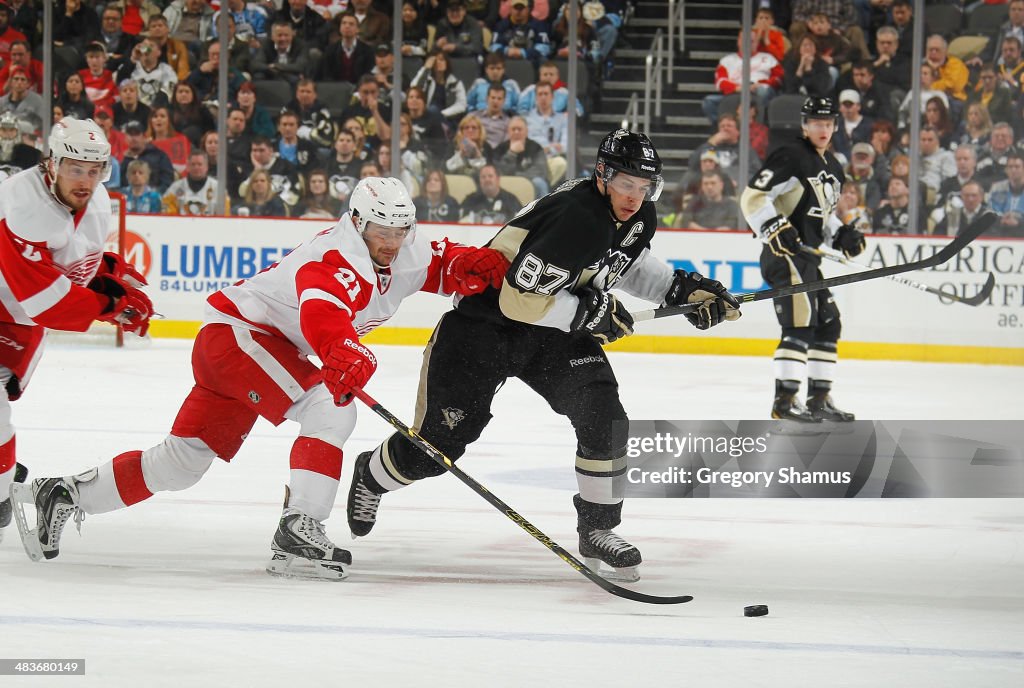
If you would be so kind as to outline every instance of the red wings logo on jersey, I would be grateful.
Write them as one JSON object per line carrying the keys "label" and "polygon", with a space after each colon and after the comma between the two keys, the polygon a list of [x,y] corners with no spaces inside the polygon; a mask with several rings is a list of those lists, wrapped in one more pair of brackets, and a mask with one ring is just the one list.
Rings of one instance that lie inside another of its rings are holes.
{"label": "red wings logo on jersey", "polygon": [[67,278],[77,285],[86,286],[94,276],[103,254],[97,253],[88,256],[62,269]]}

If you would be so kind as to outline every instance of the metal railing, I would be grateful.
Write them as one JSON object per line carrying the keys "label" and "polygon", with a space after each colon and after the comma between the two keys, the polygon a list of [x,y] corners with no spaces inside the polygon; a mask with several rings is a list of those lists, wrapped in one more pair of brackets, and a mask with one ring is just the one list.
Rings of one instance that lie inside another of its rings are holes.
{"label": "metal railing", "polygon": [[685,29],[684,24],[685,0],[669,0],[668,5],[668,74],[667,79],[668,83],[673,83],[674,67],[674,56],[676,51],[674,47],[674,41],[678,36],[678,51],[681,53],[685,51]]}
{"label": "metal railing", "polygon": [[652,48],[645,59],[645,78],[644,109],[644,131],[650,131],[652,112],[652,90],[654,101],[654,116],[661,117],[662,111],[662,93],[664,77],[663,73],[665,64],[664,33],[659,28],[652,43]]}
{"label": "metal railing", "polygon": [[637,93],[633,92],[630,97],[626,110],[621,121],[621,128],[627,129],[631,131],[637,131],[637,127],[639,115],[639,98]]}

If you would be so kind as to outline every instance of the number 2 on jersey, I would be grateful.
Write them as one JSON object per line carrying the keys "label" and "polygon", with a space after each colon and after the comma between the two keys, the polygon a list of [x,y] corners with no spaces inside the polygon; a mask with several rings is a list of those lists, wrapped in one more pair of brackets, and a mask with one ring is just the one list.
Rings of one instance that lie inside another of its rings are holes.
{"label": "number 2 on jersey", "polygon": [[[515,274],[515,281],[523,290],[535,292],[544,295],[550,295],[565,284],[571,275],[568,271],[552,264],[546,264],[531,253],[524,256]],[[545,277],[553,278],[542,284],[541,280]]]}

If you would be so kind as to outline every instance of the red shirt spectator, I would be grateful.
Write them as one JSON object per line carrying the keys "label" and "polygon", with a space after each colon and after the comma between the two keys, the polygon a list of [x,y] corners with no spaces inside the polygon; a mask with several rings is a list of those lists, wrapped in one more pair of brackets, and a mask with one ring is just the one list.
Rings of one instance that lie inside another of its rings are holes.
{"label": "red shirt spectator", "polygon": [[7,83],[10,77],[10,71],[16,67],[20,67],[25,75],[29,82],[28,88],[38,94],[42,94],[43,73],[43,63],[32,58],[27,42],[17,41],[12,44],[10,51],[10,58],[0,70],[0,88],[4,94],[8,92]]}
{"label": "red shirt spectator", "polygon": [[0,59],[5,64],[10,63],[10,56],[12,45],[15,41],[27,41],[26,36],[12,27],[10,21],[12,13],[8,5],[0,1]]}

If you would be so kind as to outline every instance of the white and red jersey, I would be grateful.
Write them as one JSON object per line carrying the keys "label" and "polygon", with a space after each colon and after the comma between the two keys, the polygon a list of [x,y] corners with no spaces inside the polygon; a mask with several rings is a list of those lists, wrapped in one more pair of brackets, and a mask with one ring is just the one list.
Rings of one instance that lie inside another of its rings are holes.
{"label": "white and red jersey", "polygon": [[[751,58],[750,77],[751,83],[762,84],[778,89],[781,87],[784,73],[781,63],[771,54],[767,52],[758,52]],[[743,58],[737,53],[732,53],[721,58],[715,72],[715,85],[722,94],[728,95],[736,92],[742,83],[742,72]]]}
{"label": "white and red jersey", "polygon": [[100,75],[95,75],[87,68],[78,71],[82,79],[87,97],[96,106],[102,106],[113,108],[118,91],[111,70],[104,69]]}
{"label": "white and red jersey", "polygon": [[404,298],[418,291],[449,295],[454,292],[454,285],[445,268],[458,253],[472,249],[445,240],[432,242],[418,234],[403,246],[387,272],[376,273],[367,248],[347,213],[333,228],[324,231],[300,245],[276,264],[252,277],[215,293],[208,300],[203,323],[222,323],[286,338],[304,354],[322,356],[333,342],[363,336],[389,319],[397,310]]}
{"label": "white and red jersey", "polygon": [[84,211],[73,214],[51,197],[40,168],[33,167],[9,178],[0,185],[0,365],[7,367],[23,378],[42,339],[43,327],[60,330],[83,331],[111,304],[109,298],[85,287],[101,268],[104,245],[111,223],[111,204],[106,189],[99,184]]}

